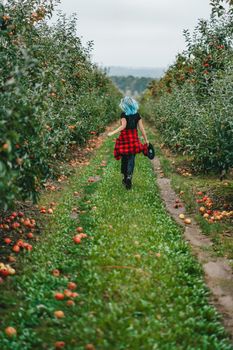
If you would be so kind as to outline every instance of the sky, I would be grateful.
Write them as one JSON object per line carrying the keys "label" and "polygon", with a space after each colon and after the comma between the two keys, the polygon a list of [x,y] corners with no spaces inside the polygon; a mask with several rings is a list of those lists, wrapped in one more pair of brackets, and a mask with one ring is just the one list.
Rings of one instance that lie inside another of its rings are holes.
{"label": "sky", "polygon": [[210,10],[209,0],[62,0],[58,7],[64,12],[69,15],[76,11],[78,18],[77,33],[81,38],[84,45],[89,41],[94,41],[94,46],[92,54],[92,61],[103,67],[114,66],[141,67],[168,67],[174,60],[178,52],[182,52],[185,48],[185,43],[182,30],[187,29],[193,30],[196,25],[199,18],[209,18]]}

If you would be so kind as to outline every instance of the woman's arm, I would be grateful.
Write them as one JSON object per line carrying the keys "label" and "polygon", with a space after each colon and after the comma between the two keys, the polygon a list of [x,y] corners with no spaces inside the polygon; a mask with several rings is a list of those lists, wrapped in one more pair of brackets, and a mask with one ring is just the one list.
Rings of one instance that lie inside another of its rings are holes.
{"label": "woman's arm", "polygon": [[147,138],[147,137],[143,124],[142,119],[140,119],[138,123],[139,128],[146,143],[149,144],[149,142]]}
{"label": "woman's arm", "polygon": [[125,129],[127,124],[126,118],[121,118],[121,126],[113,131],[108,133],[108,136],[111,136]]}

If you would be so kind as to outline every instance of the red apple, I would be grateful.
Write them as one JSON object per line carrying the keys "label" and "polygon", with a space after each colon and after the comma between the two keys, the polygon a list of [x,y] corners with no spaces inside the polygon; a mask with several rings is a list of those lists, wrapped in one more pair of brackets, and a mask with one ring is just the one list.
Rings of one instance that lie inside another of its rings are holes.
{"label": "red apple", "polygon": [[67,300],[66,305],[69,306],[74,306],[75,304],[76,303],[72,300]]}
{"label": "red apple", "polygon": [[81,238],[77,236],[75,236],[74,235],[73,240],[76,244],[80,244],[81,242]]}
{"label": "red apple", "polygon": [[13,241],[11,239],[7,237],[7,238],[4,239],[4,242],[7,244],[9,244]]}
{"label": "red apple", "polygon": [[69,288],[67,289],[74,290],[77,288],[77,284],[73,282],[69,282],[67,286]]}
{"label": "red apple", "polygon": [[20,251],[20,247],[18,245],[14,245],[12,249],[15,253],[18,253]]}
{"label": "red apple", "polygon": [[56,293],[55,295],[55,299],[58,300],[64,300],[65,297],[63,293]]}
{"label": "red apple", "polygon": [[5,332],[8,337],[12,337],[17,335],[17,332],[15,328],[13,327],[7,327],[5,330]]}
{"label": "red apple", "polygon": [[60,271],[58,269],[54,269],[52,272],[53,276],[58,277],[60,275]]}
{"label": "red apple", "polygon": [[55,342],[54,346],[55,344],[55,349],[60,349],[65,347],[65,342],[63,341],[59,341]]}
{"label": "red apple", "polygon": [[64,318],[65,316],[64,312],[60,310],[56,311],[55,310],[54,315],[55,317],[61,319],[59,318]]}

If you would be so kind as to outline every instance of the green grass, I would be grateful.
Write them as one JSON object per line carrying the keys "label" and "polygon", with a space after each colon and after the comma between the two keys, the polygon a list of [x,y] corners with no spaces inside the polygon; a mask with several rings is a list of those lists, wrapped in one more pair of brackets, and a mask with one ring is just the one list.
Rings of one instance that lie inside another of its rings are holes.
{"label": "green grass", "polygon": [[[136,165],[132,191],[126,191],[121,183],[120,163],[115,161],[112,155],[113,145],[112,140],[107,140],[91,159],[90,166],[78,170],[75,176],[70,177],[69,183],[57,197],[59,202],[53,218],[49,221],[40,241],[29,255],[21,256],[21,273],[11,279],[1,288],[2,302],[5,306],[0,323],[1,330],[10,325],[15,326],[19,332],[16,338],[8,339],[2,331],[0,335],[0,350],[54,349],[54,342],[60,340],[66,341],[66,349],[82,350],[89,343],[93,344],[97,350],[180,350],[228,350],[233,349],[221,323],[221,318],[213,307],[208,304],[208,291],[203,282],[202,269],[190,252],[188,244],[183,240],[181,230],[167,214],[159,196],[155,179],[149,160],[142,155],[136,156]],[[56,301],[53,295],[55,291],[64,291],[69,280],[77,283],[80,295],[74,307],[70,308],[62,301]],[[75,245],[72,240],[76,226],[83,226],[89,237],[80,245]],[[86,211],[78,219],[72,219],[70,214],[74,206]],[[57,321],[53,315],[54,310],[64,310],[66,318]],[[88,183],[87,178],[93,175],[101,175],[101,181],[96,183]],[[55,268],[62,271],[61,277],[55,277],[50,273]],[[98,167],[103,159],[109,161],[106,168]],[[73,195],[73,191],[80,191],[82,195],[79,199]],[[41,199],[42,204],[50,199],[48,195]]]}

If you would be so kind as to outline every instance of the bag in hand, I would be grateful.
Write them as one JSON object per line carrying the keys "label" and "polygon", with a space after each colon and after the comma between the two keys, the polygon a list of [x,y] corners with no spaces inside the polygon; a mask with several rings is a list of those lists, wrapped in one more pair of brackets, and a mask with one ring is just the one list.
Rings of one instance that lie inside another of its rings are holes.
{"label": "bag in hand", "polygon": [[147,157],[151,160],[153,160],[155,156],[155,151],[153,146],[150,142],[148,146],[148,150]]}

